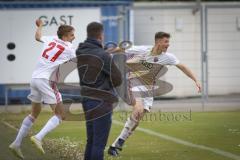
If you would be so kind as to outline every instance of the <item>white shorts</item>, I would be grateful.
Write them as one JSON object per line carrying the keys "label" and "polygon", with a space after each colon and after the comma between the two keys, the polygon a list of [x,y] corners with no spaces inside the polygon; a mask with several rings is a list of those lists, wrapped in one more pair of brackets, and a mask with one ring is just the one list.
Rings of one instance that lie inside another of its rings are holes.
{"label": "white shorts", "polygon": [[136,98],[136,101],[141,101],[142,104],[145,111],[146,110],[147,112],[151,112],[150,111],[153,105],[153,97],[147,97],[143,98]]}
{"label": "white shorts", "polygon": [[150,110],[153,105],[153,97],[145,97],[144,99],[143,97],[143,101],[144,109],[149,112],[150,112]]}
{"label": "white shorts", "polygon": [[33,78],[30,84],[31,92],[28,96],[28,100],[29,98],[32,102],[39,103],[43,102],[47,104],[56,104],[62,102],[62,97],[57,87],[56,82],[52,82],[46,79],[37,78]]}

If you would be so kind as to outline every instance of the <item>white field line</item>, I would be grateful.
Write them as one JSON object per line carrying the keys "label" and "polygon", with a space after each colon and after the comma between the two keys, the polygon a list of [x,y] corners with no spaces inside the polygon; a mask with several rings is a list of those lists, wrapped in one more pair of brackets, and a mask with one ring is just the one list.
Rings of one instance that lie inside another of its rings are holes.
{"label": "white field line", "polygon": [[[136,130],[140,131],[144,133],[158,137],[162,139],[164,139],[170,141],[187,146],[194,148],[210,151],[216,154],[221,155],[225,157],[230,158],[236,160],[240,160],[240,156],[215,148],[213,148],[202,145],[195,144],[190,142],[186,141],[170,136],[163,134],[147,129],[139,127]],[[9,123],[4,121],[2,121],[3,124],[16,131],[19,129]],[[121,122],[116,120],[113,120],[113,123],[122,126],[124,126],[124,123]]]}
{"label": "white field line", "polygon": [[[1,122],[6,126],[16,131],[17,133],[19,130],[19,129],[13,125],[3,120]],[[32,131],[31,130],[28,134],[28,136],[32,135],[35,133]]]}
{"label": "white field line", "polygon": [[16,131],[20,130],[19,129],[9,123],[5,121],[2,121],[3,124],[8,127]]}
{"label": "white field line", "polygon": [[[136,130],[140,131],[149,135],[155,136],[165,140],[171,141],[176,143],[181,144],[186,146],[203,150],[209,151],[222,156],[233,159],[234,160],[240,160],[240,156],[238,155],[233,154],[229,152],[225,151],[215,148],[213,148],[202,145],[195,144],[187,141],[183,140],[170,136],[163,134],[147,129],[139,127],[138,126]],[[113,123],[122,126],[124,126],[124,123],[121,122],[116,120],[113,120]]]}

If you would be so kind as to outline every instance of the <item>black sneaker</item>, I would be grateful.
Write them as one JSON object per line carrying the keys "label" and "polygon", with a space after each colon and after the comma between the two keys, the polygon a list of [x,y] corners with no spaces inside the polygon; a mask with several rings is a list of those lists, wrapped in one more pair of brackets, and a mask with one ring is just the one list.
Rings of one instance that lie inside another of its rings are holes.
{"label": "black sneaker", "polygon": [[110,146],[108,150],[108,154],[114,157],[117,157],[119,155],[118,151],[119,150],[115,147]]}
{"label": "black sneaker", "polygon": [[108,150],[108,154],[115,157],[119,155],[118,151],[122,151],[122,147],[125,141],[124,140],[119,138],[115,146],[116,147],[110,146]]}

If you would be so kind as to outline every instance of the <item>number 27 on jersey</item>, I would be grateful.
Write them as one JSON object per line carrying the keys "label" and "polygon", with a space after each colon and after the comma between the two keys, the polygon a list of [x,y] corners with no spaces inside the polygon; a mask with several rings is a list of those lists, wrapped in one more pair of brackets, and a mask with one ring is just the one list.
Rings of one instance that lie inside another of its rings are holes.
{"label": "number 27 on jersey", "polygon": [[[43,51],[42,57],[46,58],[47,59],[51,58],[50,61],[54,62],[61,54],[66,49],[61,45],[57,44],[54,42],[50,42],[48,45],[49,47]],[[52,55],[50,52],[54,50],[52,49],[54,49],[57,48],[57,50],[54,54],[53,52],[53,55],[52,57],[49,57],[49,55]]]}

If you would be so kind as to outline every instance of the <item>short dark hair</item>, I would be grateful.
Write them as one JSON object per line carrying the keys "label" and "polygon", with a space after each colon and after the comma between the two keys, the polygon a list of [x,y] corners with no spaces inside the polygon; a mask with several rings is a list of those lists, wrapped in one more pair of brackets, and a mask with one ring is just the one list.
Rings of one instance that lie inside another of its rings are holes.
{"label": "short dark hair", "polygon": [[87,37],[92,38],[98,38],[102,33],[104,29],[103,30],[103,25],[100,23],[96,22],[92,22],[88,24],[87,29]]}
{"label": "short dark hair", "polygon": [[62,39],[62,37],[67,35],[69,33],[75,29],[71,26],[69,25],[60,25],[58,29],[57,34],[59,39]]}
{"label": "short dark hair", "polygon": [[165,38],[170,38],[171,37],[169,33],[163,32],[157,32],[155,35],[155,42],[157,39],[161,39],[167,37]]}

